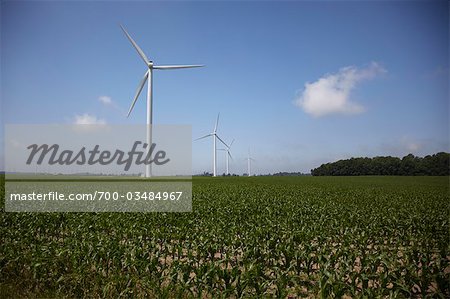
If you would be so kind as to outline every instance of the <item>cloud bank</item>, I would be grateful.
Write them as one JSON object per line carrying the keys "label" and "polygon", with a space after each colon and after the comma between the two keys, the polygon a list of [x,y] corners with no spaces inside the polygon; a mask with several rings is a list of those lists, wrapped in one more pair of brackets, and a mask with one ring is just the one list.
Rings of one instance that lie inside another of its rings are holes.
{"label": "cloud bank", "polygon": [[75,115],[74,122],[74,124],[79,125],[94,125],[92,124],[102,125],[106,124],[106,121],[104,119],[100,119],[95,116],[96,115],[91,115],[87,113],[85,113],[81,115]]}
{"label": "cloud bank", "polygon": [[350,96],[351,92],[360,81],[371,79],[378,75],[387,72],[378,63],[372,62],[367,68],[358,68],[354,66],[350,66],[342,68],[336,73],[332,74],[327,74],[314,82],[305,84],[303,92],[295,99],[294,104],[302,109],[307,113],[315,117],[320,117],[333,114],[356,114],[364,112],[365,108],[361,105],[350,100]]}
{"label": "cloud bank", "polygon": [[112,104],[112,100],[111,97],[107,96],[101,96],[97,99],[103,104],[106,105],[110,105]]}

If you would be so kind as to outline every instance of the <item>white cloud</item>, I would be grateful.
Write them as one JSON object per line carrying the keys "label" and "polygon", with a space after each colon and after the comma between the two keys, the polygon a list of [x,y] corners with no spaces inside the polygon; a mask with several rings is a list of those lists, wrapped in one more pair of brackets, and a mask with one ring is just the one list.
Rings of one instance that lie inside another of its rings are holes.
{"label": "white cloud", "polygon": [[411,153],[415,155],[422,156],[429,154],[433,154],[437,152],[445,150],[445,146],[443,146],[437,141],[433,139],[427,138],[417,138],[409,136],[403,136],[395,139],[388,140],[384,140],[379,146],[379,150],[381,151],[381,155],[391,155],[401,157]]}
{"label": "white cloud", "polygon": [[410,152],[416,152],[420,150],[422,146],[421,144],[412,142],[413,143],[410,143],[406,144],[406,149]]}
{"label": "white cloud", "polygon": [[93,125],[97,124],[98,125],[102,125],[106,124],[106,121],[104,119],[100,119],[95,116],[96,115],[91,115],[87,113],[85,113],[81,115],[75,115],[74,122],[74,124],[79,125]]}
{"label": "white cloud", "polygon": [[113,103],[111,97],[107,96],[100,96],[98,99],[102,104],[107,105],[111,105]]}
{"label": "white cloud", "polygon": [[306,83],[303,92],[295,99],[294,104],[302,109],[307,113],[315,117],[319,117],[331,114],[356,114],[364,112],[365,108],[361,105],[350,100],[350,94],[358,82],[373,78],[379,74],[386,72],[378,63],[372,62],[367,68],[358,68],[354,66],[350,66],[342,68],[335,74],[327,74],[316,81],[311,83]]}
{"label": "white cloud", "polygon": [[421,141],[417,139],[408,137],[409,136],[402,136],[397,142],[399,145],[400,149],[404,152],[416,154],[422,150],[423,148],[423,141]]}
{"label": "white cloud", "polygon": [[432,153],[440,151],[439,149],[433,149],[433,147],[437,147],[438,143],[430,139],[416,138],[412,138],[409,136],[403,136],[397,141],[402,152],[406,154],[412,153],[416,155],[425,155],[425,153]]}
{"label": "white cloud", "polygon": [[12,139],[10,142],[12,146],[12,147],[16,148],[20,148],[22,146],[21,142],[17,141],[16,139]]}

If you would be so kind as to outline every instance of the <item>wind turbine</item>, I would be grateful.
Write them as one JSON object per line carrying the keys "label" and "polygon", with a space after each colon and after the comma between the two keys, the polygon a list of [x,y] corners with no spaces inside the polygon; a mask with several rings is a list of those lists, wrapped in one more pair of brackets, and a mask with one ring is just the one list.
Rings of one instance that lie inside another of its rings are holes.
{"label": "wind turbine", "polygon": [[[125,29],[121,24],[120,26],[124,33],[146,65],[147,69],[142,80],[141,81],[138,86],[136,93],[129,110],[127,116],[128,118],[132,111],[139,96],[147,80],[148,81],[147,90],[147,128],[146,141],[149,152],[152,147],[152,128],[151,128],[153,116],[152,114],[153,98],[152,92],[153,70],[157,69],[162,70],[178,69],[187,68],[203,67],[205,65],[164,65],[160,66],[154,65],[152,60],[149,60],[145,54],[142,50],[132,38]],[[151,168],[151,164],[146,164],[146,177],[152,177]]]}
{"label": "wind turbine", "polygon": [[211,133],[196,139],[194,140],[198,140],[212,136],[213,138],[213,176],[216,177],[217,175],[216,168],[217,170],[217,162],[216,151],[217,153],[216,146],[216,137],[221,142],[228,148],[228,146],[217,134],[217,129],[219,120],[220,112],[217,117],[216,122],[214,129],[215,130]]}
{"label": "wind turbine", "polygon": [[234,141],[234,139],[233,139],[229,146],[228,145],[226,149],[220,149],[218,150],[225,151],[226,151],[226,175],[229,175],[229,158],[233,159],[230,153],[230,149]]}
{"label": "wind turbine", "polygon": [[248,151],[248,157],[246,158],[247,160],[248,176],[249,178],[251,175],[251,161],[255,161],[254,159],[250,157],[250,148]]}

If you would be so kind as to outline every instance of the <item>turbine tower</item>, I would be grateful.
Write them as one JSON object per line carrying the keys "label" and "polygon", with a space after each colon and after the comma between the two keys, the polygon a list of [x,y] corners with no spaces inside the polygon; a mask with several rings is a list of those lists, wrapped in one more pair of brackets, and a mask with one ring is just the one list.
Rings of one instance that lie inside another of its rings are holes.
{"label": "turbine tower", "polygon": [[248,171],[248,175],[250,178],[251,174],[251,161],[255,161],[254,159],[250,157],[250,150],[248,150],[247,165]]}
{"label": "turbine tower", "polygon": [[228,146],[217,134],[217,129],[219,120],[220,112],[217,117],[216,122],[214,129],[215,130],[211,133],[196,139],[195,140],[195,141],[198,140],[208,137],[212,136],[213,138],[213,176],[216,177],[217,175],[217,162],[216,151],[217,153],[216,146],[216,137],[223,144],[228,148]]}
{"label": "turbine tower", "polygon": [[230,153],[230,149],[234,141],[234,139],[233,139],[229,146],[228,145],[226,149],[220,149],[218,150],[225,151],[226,153],[226,175],[229,175],[229,158],[233,159]]}
{"label": "turbine tower", "polygon": [[[132,111],[139,96],[147,80],[148,81],[147,88],[147,124],[146,143],[150,152],[152,145],[152,130],[151,126],[153,121],[153,97],[152,93],[153,69],[165,70],[176,69],[189,68],[202,67],[205,65],[164,65],[160,66],[154,65],[152,60],[149,60],[145,54],[142,50],[132,38],[121,24],[120,26],[124,33],[146,65],[147,69],[142,80],[141,81],[138,86],[136,93],[129,110],[127,116],[128,118]],[[151,164],[146,164],[146,177],[152,177]]]}

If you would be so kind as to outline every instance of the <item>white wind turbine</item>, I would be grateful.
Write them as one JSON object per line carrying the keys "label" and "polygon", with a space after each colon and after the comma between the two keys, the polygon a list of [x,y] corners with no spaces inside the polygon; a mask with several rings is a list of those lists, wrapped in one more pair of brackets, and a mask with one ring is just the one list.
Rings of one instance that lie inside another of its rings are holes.
{"label": "white wind turbine", "polygon": [[230,149],[234,141],[234,139],[233,139],[229,146],[228,145],[226,149],[220,149],[218,150],[225,151],[226,153],[226,175],[229,175],[229,158],[233,159],[230,153]]}
{"label": "white wind turbine", "polygon": [[217,117],[216,123],[214,129],[215,130],[211,133],[196,139],[194,140],[198,140],[212,136],[213,138],[213,176],[216,177],[217,175],[217,161],[216,152],[217,154],[216,145],[216,137],[221,142],[228,148],[228,146],[217,134],[217,130],[219,119],[220,112]]}
{"label": "white wind turbine", "polygon": [[[158,66],[153,64],[153,61],[149,60],[145,54],[128,33],[122,25],[120,25],[121,28],[141,58],[142,58],[148,69],[145,73],[143,78],[139,84],[136,93],[129,110],[127,116],[128,117],[132,111],[139,96],[147,80],[148,80],[147,91],[147,128],[146,141],[149,151],[151,150],[152,140],[152,108],[153,104],[152,95],[152,85],[153,71],[154,69],[165,70],[175,69],[190,68],[201,67],[204,65],[168,65]],[[146,164],[146,177],[152,177],[151,168],[151,164]]]}
{"label": "white wind turbine", "polygon": [[248,151],[248,157],[246,158],[247,162],[248,174],[249,178],[251,175],[251,161],[255,161],[254,159],[250,157],[250,148]]}

